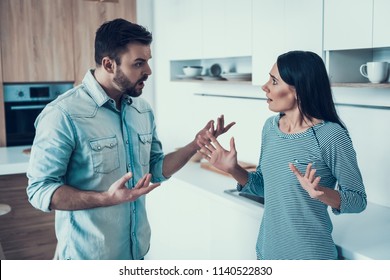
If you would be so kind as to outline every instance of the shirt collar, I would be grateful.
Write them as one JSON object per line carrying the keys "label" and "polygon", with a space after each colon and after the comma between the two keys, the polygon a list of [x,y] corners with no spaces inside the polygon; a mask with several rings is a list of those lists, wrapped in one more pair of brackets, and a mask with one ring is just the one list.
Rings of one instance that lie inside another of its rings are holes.
{"label": "shirt collar", "polygon": [[82,81],[82,83],[86,89],[88,93],[98,106],[100,107],[108,101],[111,99],[109,97],[104,90],[96,80],[94,76],[93,75],[94,69],[89,69],[91,70],[88,70]]}

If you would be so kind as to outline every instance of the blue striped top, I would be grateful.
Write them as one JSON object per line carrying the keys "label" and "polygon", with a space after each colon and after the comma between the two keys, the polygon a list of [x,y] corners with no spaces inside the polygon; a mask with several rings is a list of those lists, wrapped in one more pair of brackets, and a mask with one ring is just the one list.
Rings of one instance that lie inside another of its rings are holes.
{"label": "blue striped top", "polygon": [[301,186],[296,177],[289,168],[288,163],[293,163],[304,174],[308,163],[312,162],[316,170],[316,175],[321,177],[320,185],[338,190],[341,198],[341,209],[332,209],[334,214],[349,213],[359,213],[365,209],[367,202],[365,190],[352,142],[347,131],[335,123],[324,121],[303,132],[292,134],[286,134],[281,131],[278,125],[281,115],[279,114],[268,119],[263,127],[260,160],[256,171],[249,173],[248,183],[244,186],[237,185],[239,190],[252,194],[264,196],[265,200],[264,212],[256,246],[256,250],[258,259],[337,259],[337,250],[331,235],[333,227],[330,218],[327,205],[311,197]]}

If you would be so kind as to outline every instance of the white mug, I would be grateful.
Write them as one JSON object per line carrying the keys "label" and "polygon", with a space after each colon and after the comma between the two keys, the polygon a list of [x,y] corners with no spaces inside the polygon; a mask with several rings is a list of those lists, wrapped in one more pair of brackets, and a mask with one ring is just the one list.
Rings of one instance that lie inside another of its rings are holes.
{"label": "white mug", "polygon": [[360,72],[364,77],[368,78],[371,83],[380,83],[386,81],[388,76],[388,62],[367,62],[367,63],[360,66]]}

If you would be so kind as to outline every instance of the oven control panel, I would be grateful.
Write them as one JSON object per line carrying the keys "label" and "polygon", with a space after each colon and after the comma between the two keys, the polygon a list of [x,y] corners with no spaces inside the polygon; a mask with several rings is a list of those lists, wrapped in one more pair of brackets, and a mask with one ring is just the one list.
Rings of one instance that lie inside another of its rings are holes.
{"label": "oven control panel", "polygon": [[55,99],[56,97],[65,92],[73,87],[73,83],[56,83],[54,84],[5,84],[3,88],[4,90],[4,102],[20,102],[43,101],[50,101]]}

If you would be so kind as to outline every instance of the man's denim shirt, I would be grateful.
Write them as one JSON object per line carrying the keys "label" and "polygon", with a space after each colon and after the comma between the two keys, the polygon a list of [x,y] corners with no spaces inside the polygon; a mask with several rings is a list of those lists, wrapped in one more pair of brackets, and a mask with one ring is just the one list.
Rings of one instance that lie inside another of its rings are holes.
{"label": "man's denim shirt", "polygon": [[[160,182],[166,179],[161,172],[164,156],[161,144],[157,137],[154,116],[149,104],[140,98],[123,97],[120,111],[116,109],[114,100],[108,97],[89,70],[81,84],[61,95],[44,109],[36,121],[36,136],[34,140],[28,171],[29,184],[27,190],[29,200],[33,206],[47,212],[51,211],[50,206],[51,197],[58,187],[64,184],[69,185],[79,190],[103,192],[108,190],[111,184],[120,178],[127,172],[133,172],[133,179],[127,183],[131,189],[144,174],[151,173],[153,182]],[[141,259],[148,252],[150,241],[150,228],[147,218],[145,206],[145,195],[133,202],[114,206],[74,211],[56,211],[56,220],[55,224],[60,259]]]}

